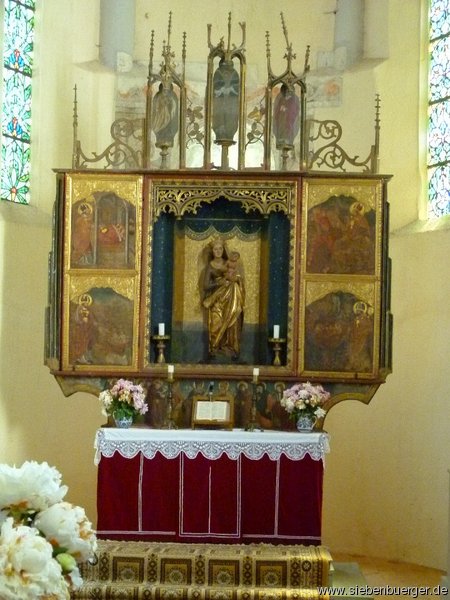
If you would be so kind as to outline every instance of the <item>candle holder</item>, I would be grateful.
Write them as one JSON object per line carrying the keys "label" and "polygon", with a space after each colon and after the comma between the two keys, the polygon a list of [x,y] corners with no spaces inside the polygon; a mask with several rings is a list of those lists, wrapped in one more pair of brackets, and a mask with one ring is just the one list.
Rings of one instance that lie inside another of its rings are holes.
{"label": "candle holder", "polygon": [[164,364],[166,361],[164,352],[167,344],[167,342],[171,337],[167,335],[154,335],[152,339],[156,342],[157,356],[156,362],[159,364]]}
{"label": "candle holder", "polygon": [[176,429],[178,428],[173,418],[173,389],[172,391],[173,383],[173,378],[169,376],[167,380],[167,386],[168,384],[166,399],[167,408],[166,417],[163,427],[165,429]]}
{"label": "candle holder", "polygon": [[280,357],[282,349],[282,345],[286,342],[286,338],[270,338],[268,339],[269,343],[273,345],[274,359],[272,364],[275,366],[279,366],[282,364],[281,361],[281,357]]}
{"label": "candle holder", "polygon": [[258,383],[258,379],[256,378],[252,381],[253,391],[252,397],[251,416],[250,421],[247,425],[245,429],[246,431],[253,432],[256,430],[263,431],[263,429],[260,425],[257,420],[257,397],[256,390]]}

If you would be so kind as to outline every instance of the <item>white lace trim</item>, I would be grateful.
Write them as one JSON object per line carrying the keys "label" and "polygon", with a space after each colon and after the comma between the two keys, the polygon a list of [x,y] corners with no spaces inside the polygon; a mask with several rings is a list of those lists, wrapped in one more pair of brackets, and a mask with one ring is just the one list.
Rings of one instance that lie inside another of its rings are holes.
{"label": "white lace trim", "polygon": [[102,456],[111,458],[117,451],[123,458],[132,458],[141,452],[146,459],[153,459],[158,451],[167,459],[177,458],[182,452],[188,458],[195,458],[199,453],[209,460],[215,460],[224,454],[231,459],[236,459],[242,455],[249,459],[258,460],[265,454],[272,460],[277,460],[283,455],[292,460],[301,460],[307,455],[316,460],[324,460],[325,454],[329,452],[329,439],[326,433],[261,432],[248,432],[240,430],[226,431],[174,430],[157,430],[132,428],[127,430],[103,428],[96,432],[95,446],[96,452],[94,463],[98,465]]}

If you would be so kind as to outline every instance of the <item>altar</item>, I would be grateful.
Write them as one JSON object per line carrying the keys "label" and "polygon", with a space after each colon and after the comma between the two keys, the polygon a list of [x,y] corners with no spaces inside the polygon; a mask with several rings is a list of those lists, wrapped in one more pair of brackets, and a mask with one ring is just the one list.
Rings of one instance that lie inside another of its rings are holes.
{"label": "altar", "polygon": [[234,543],[273,543],[318,545],[321,541],[322,484],[325,455],[329,450],[328,436],[325,432],[311,433],[264,431],[162,430],[134,427],[130,429],[102,428],[97,431],[95,441],[98,480],[97,501],[98,512],[97,535],[101,539],[183,542]]}

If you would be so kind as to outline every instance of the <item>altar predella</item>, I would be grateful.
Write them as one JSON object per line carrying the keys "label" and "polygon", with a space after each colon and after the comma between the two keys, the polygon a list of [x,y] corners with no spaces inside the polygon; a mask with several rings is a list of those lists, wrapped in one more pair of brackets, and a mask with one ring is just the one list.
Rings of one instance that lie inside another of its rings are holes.
{"label": "altar predella", "polygon": [[286,70],[277,76],[272,70],[270,40],[266,33],[267,79],[260,101],[247,100],[244,22],[239,24],[242,42],[234,45],[231,14],[226,33],[215,46],[209,25],[204,95],[201,99],[185,76],[186,36],[178,65],[171,43],[171,14],[158,71],[153,67],[155,39],[152,31],[147,81],[142,84],[146,98],[140,118],[119,116],[111,127],[112,142],[103,151],[87,156],[78,137],[78,93],[75,88],[73,163],[71,168],[57,170],[57,197],[54,210],[54,236],[49,261],[49,301],[47,309],[45,361],[66,395],[82,390],[97,394],[122,377],[144,386],[150,411],[142,418],[152,427],[192,427],[192,407],[199,400],[221,400],[231,403],[232,427],[246,427],[256,409],[258,427],[288,430],[293,427],[280,403],[284,390],[297,382],[321,383],[330,394],[324,410],[349,397],[368,403],[391,371],[390,260],[388,254],[388,216],[387,185],[391,176],[378,173],[380,98],[375,98],[374,133],[366,159],[352,158],[340,144],[342,130],[338,121],[313,119],[308,108],[309,46],[301,73],[295,73],[295,57],[283,15],[281,21],[286,44]]}

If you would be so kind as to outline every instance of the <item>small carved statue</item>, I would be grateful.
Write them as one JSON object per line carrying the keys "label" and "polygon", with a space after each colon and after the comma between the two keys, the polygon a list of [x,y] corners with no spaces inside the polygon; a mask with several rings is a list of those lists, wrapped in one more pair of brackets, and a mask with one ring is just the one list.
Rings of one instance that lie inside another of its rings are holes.
{"label": "small carved statue", "polygon": [[300,103],[294,89],[283,83],[277,96],[274,103],[273,126],[273,132],[275,136],[277,148],[289,147],[293,146],[295,138],[299,130],[299,125]]}
{"label": "small carved statue", "polygon": [[235,134],[238,128],[239,120],[239,75],[233,66],[233,62],[222,59],[219,66],[214,75],[213,82],[213,130],[216,136],[216,141],[227,141],[232,142]]}
{"label": "small carved statue", "polygon": [[212,360],[218,353],[223,354],[235,360],[239,358],[245,301],[245,288],[240,256],[238,252],[228,253],[223,240],[217,237],[209,246],[209,259],[204,272],[203,283],[203,306],[207,311],[207,318],[209,349],[209,355]]}
{"label": "small carved statue", "polygon": [[155,95],[152,108],[152,127],[156,137],[156,147],[172,147],[174,142],[174,138],[178,130],[178,99],[172,84],[166,86],[162,83],[160,83],[158,91]]}

